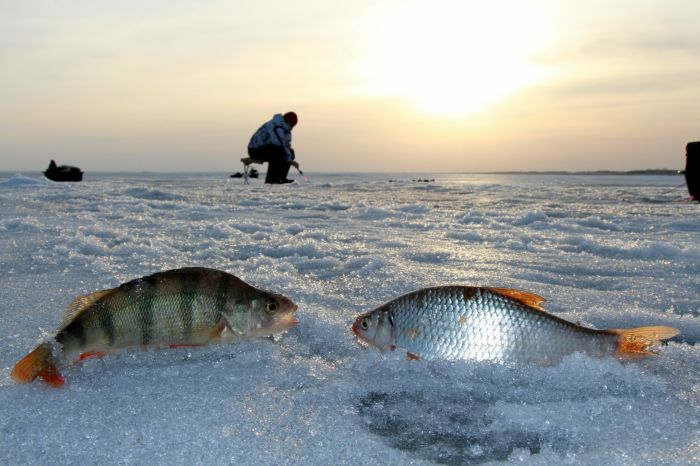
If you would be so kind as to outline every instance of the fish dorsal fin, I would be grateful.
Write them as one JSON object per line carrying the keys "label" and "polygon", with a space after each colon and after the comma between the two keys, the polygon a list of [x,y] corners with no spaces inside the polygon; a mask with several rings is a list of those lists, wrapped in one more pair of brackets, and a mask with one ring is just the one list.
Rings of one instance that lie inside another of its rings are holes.
{"label": "fish dorsal fin", "polygon": [[514,289],[506,288],[486,288],[487,290],[505,297],[512,299],[539,311],[544,311],[543,307],[539,305],[547,300],[542,297],[535,294]]}
{"label": "fish dorsal fin", "polygon": [[64,313],[62,322],[59,327],[59,331],[64,328],[86,309],[91,306],[100,299],[112,291],[112,288],[91,293],[77,297],[69,304]]}

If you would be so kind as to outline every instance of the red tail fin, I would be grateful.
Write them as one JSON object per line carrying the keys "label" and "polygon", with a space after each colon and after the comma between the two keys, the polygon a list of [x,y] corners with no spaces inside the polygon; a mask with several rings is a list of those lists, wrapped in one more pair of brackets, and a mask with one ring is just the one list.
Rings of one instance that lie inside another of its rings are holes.
{"label": "red tail fin", "polygon": [[65,382],[54,362],[51,345],[47,343],[43,343],[23,358],[17,363],[12,371],[11,376],[14,380],[20,383],[26,383],[30,382],[40,376],[49,385],[56,388],[62,386]]}
{"label": "red tail fin", "polygon": [[649,348],[658,344],[660,341],[671,338],[679,333],[679,330],[671,327],[659,326],[651,326],[649,327],[642,327],[627,329],[611,329],[610,331],[619,336],[617,354],[619,356],[624,356],[647,355],[654,354]]}

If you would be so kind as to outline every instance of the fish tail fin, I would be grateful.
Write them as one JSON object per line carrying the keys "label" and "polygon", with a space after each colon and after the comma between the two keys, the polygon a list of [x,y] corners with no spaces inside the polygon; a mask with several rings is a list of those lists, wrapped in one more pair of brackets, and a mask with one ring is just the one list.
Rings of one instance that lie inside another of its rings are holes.
{"label": "fish tail fin", "polygon": [[42,343],[31,352],[24,357],[16,364],[11,373],[11,377],[16,381],[20,383],[27,383],[32,381],[40,376],[46,383],[55,388],[62,386],[65,382],[56,365],[54,360],[52,346],[48,343]]}
{"label": "fish tail fin", "polygon": [[618,345],[616,355],[624,357],[635,356],[641,356],[655,354],[650,348],[657,345],[662,341],[671,338],[680,333],[678,329],[672,327],[660,326],[649,326],[626,329],[610,329],[611,333],[618,335]]}

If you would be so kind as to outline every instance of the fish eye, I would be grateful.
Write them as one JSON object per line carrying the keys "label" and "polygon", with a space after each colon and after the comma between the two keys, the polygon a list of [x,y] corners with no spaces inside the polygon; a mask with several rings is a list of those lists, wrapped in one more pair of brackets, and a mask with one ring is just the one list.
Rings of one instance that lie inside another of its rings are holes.
{"label": "fish eye", "polygon": [[361,320],[360,325],[360,326],[363,330],[367,330],[370,326],[371,324],[371,320],[370,317],[365,317]]}
{"label": "fish eye", "polygon": [[266,306],[266,309],[268,313],[273,314],[278,310],[278,306],[276,302],[272,301],[270,302],[268,302]]}

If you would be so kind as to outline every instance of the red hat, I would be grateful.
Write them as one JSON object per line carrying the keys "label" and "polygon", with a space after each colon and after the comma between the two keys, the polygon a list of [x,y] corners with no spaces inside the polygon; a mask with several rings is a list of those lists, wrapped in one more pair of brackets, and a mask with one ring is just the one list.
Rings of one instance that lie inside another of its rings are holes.
{"label": "red hat", "polygon": [[288,112],[283,115],[283,116],[286,122],[292,127],[293,127],[297,124],[298,120],[296,113],[292,112]]}

